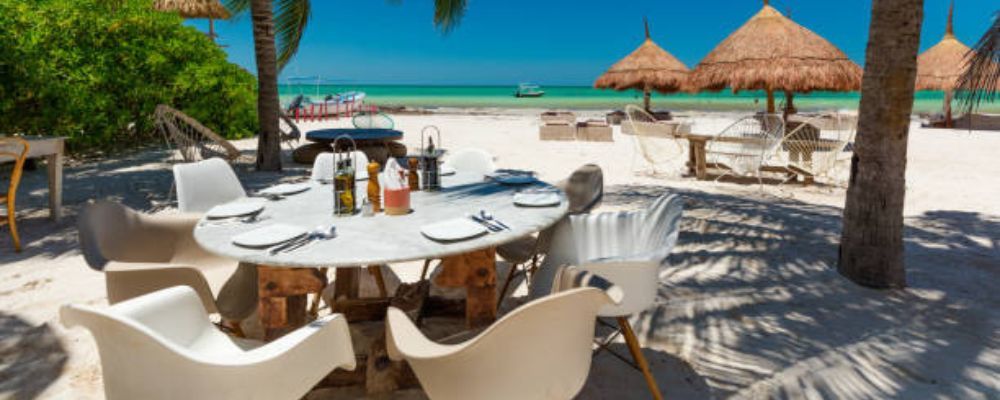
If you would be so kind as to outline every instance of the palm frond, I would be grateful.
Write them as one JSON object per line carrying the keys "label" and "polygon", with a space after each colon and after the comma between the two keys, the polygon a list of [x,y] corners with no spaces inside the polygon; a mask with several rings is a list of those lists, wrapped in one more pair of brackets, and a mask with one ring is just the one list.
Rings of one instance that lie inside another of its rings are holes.
{"label": "palm frond", "polygon": [[279,69],[284,67],[298,51],[300,41],[306,28],[311,13],[310,0],[275,0],[275,28],[278,53],[277,58]]}
{"label": "palm frond", "polygon": [[467,7],[467,0],[435,0],[435,5],[434,24],[443,32],[447,34],[459,25]]}
{"label": "palm frond", "polygon": [[245,12],[249,12],[250,8],[250,0],[223,0],[223,4],[228,11],[234,16]]}
{"label": "palm frond", "polygon": [[982,102],[994,102],[1000,95],[1000,10],[994,16],[992,25],[966,56],[966,69],[959,78],[957,87],[962,106],[968,114],[975,111]]}

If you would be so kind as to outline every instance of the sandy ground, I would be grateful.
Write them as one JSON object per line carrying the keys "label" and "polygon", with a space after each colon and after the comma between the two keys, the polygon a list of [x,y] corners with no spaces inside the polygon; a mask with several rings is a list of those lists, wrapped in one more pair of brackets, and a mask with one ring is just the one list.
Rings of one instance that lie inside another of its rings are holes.
{"label": "sandy ground", "polygon": [[[475,115],[448,114],[395,117],[408,145],[417,146],[421,127],[432,124],[441,128],[445,148],[480,147],[495,153],[499,166],[535,169],[547,180],[559,180],[583,163],[595,162],[605,169],[607,193],[602,209],[639,209],[664,191],[680,192],[688,199],[679,245],[661,275],[661,291],[655,308],[632,318],[661,389],[668,398],[932,398],[1000,398],[1000,296],[995,288],[1000,276],[1000,163],[996,162],[1000,133],[911,129],[907,184],[905,237],[908,290],[876,291],[855,286],[834,271],[845,189],[837,185],[767,187],[762,195],[755,184],[698,181],[680,176],[680,162],[661,168],[664,172],[654,177],[635,172],[633,142],[616,130],[614,143],[538,142],[536,118],[522,111]],[[92,337],[83,329],[66,330],[57,320],[57,308],[64,303],[106,304],[102,274],[88,269],[78,250],[73,218],[87,199],[113,198],[140,210],[162,211],[171,182],[169,152],[147,151],[97,162],[71,164],[65,171],[66,218],[57,224],[47,218],[44,168],[26,173],[19,197],[20,228],[27,248],[16,255],[5,231],[0,236],[0,398],[102,398],[100,366]],[[607,354],[598,355],[581,398],[648,398],[641,375]],[[292,165],[281,174],[240,172],[250,190],[306,174],[305,167]],[[716,132],[736,116],[714,113],[695,117],[694,132]],[[413,278],[413,265],[395,267],[404,280]],[[238,145],[250,152],[255,142],[245,140]],[[323,123],[346,127],[347,120]],[[399,397],[422,397],[412,390]]]}

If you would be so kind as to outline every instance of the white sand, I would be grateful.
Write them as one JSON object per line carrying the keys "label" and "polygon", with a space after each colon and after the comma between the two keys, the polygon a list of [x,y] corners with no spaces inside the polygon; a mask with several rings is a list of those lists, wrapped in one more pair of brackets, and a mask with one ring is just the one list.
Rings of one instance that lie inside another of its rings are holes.
{"label": "white sand", "polygon": [[[607,188],[603,209],[639,208],[667,189],[689,196],[680,242],[661,278],[661,295],[656,307],[633,319],[662,390],[668,398],[742,397],[951,398],[1000,398],[1000,299],[995,286],[1000,280],[1000,161],[1000,133],[926,130],[914,125],[911,131],[906,204],[906,259],[910,289],[891,292],[859,288],[834,272],[844,189],[830,185],[769,187],[763,196],[753,184],[701,182],[671,174],[654,178],[632,173],[632,141],[616,131],[614,143],[538,142],[536,117],[520,111],[472,115],[395,116],[409,146],[418,145],[420,128],[431,123],[442,129],[444,148],[481,147],[496,153],[499,166],[537,169],[544,179],[559,180],[583,163],[594,162],[604,168]],[[84,329],[65,330],[57,321],[58,306],[65,303],[106,304],[102,275],[87,268],[77,248],[73,217],[86,199],[112,197],[141,210],[159,210],[172,180],[164,152],[144,152],[111,160],[66,167],[67,219],[57,224],[47,219],[44,169],[27,173],[19,196],[20,226],[26,245],[24,253],[14,254],[4,227],[0,241],[0,398],[100,398],[102,393],[99,364],[93,340]],[[581,398],[648,398],[641,375],[607,354],[598,356]],[[241,173],[247,185],[256,188],[306,172],[296,165],[281,174]],[[715,132],[735,116],[717,114],[696,116],[694,132]],[[414,269],[406,265],[396,269],[406,278]],[[251,150],[254,141],[242,141],[239,146]],[[347,126],[346,119],[324,125]]]}

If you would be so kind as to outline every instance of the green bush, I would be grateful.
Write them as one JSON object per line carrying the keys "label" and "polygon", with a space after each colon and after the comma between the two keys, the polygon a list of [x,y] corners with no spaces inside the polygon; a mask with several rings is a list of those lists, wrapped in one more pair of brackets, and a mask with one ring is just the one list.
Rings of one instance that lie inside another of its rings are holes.
{"label": "green bush", "polygon": [[161,141],[154,133],[152,114],[156,105],[162,103],[173,105],[228,139],[248,137],[257,133],[256,102],[256,80],[251,74],[226,60],[226,55],[204,34],[189,26],[176,14],[153,11],[149,0],[0,0],[0,133],[24,133],[68,136],[71,149],[81,151],[115,150]]}

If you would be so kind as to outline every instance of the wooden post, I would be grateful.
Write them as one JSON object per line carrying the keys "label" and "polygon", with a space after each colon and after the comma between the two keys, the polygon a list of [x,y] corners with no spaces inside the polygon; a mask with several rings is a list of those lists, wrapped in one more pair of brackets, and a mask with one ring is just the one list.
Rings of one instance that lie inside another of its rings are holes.
{"label": "wooden post", "polygon": [[766,89],[767,103],[767,113],[771,114],[775,113],[775,102],[773,90],[769,89]]}
{"label": "wooden post", "polygon": [[445,287],[466,287],[466,323],[469,328],[474,328],[488,325],[496,319],[496,282],[495,247],[444,258],[441,265],[442,269],[435,279],[435,284]]}
{"label": "wooden post", "polygon": [[945,128],[953,128],[952,109],[951,105],[953,97],[953,90],[946,90],[944,93],[944,100],[943,109],[945,116]]}
{"label": "wooden post", "polygon": [[644,108],[648,113],[652,114],[651,107],[651,93],[650,89],[647,84],[643,91],[643,96]]}

